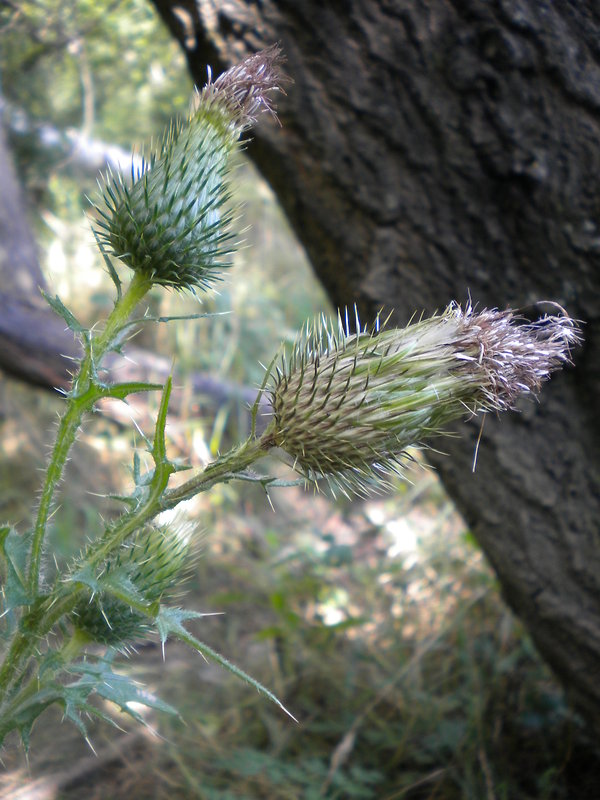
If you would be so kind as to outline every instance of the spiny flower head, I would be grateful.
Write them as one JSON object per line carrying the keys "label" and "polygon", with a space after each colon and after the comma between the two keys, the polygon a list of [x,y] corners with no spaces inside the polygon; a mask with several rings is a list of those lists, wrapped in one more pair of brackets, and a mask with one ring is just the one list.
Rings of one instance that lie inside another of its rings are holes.
{"label": "spiny flower head", "polygon": [[113,646],[140,638],[151,630],[148,617],[119,598],[119,587],[131,588],[145,604],[150,605],[160,600],[165,594],[169,595],[186,564],[190,549],[191,527],[181,521],[168,526],[149,525],[143,529],[129,542],[123,546],[117,555],[106,563],[101,578],[109,579],[111,590],[90,594],[79,602],[72,614],[72,622],[80,631],[84,631],[93,641]]}
{"label": "spiny flower head", "polygon": [[97,233],[108,252],[156,283],[179,289],[207,288],[230,263],[232,244],[231,226],[232,212],[229,203],[228,176],[232,155],[238,147],[240,134],[253,124],[257,115],[264,110],[273,112],[269,95],[278,88],[279,48],[273,47],[250,57],[217,78],[195,92],[187,120],[173,124],[138,170],[132,166],[131,181],[109,172],[103,186],[103,207],[98,207]]}
{"label": "spiny flower head", "polygon": [[566,316],[545,316],[533,323],[525,323],[512,311],[485,310],[478,312],[452,304],[441,314],[409,324],[404,328],[391,328],[377,321],[372,330],[362,329],[356,317],[356,333],[351,333],[347,319],[338,318],[337,326],[323,319],[313,328],[306,327],[295,344],[290,360],[284,359],[271,377],[273,420],[264,435],[266,441],[288,453],[296,469],[311,481],[325,476],[333,490],[351,491],[366,494],[384,483],[387,475],[399,471],[407,449],[438,433],[453,419],[488,411],[500,412],[514,407],[519,395],[537,393],[546,379],[569,360],[571,347],[581,339],[576,324]]}

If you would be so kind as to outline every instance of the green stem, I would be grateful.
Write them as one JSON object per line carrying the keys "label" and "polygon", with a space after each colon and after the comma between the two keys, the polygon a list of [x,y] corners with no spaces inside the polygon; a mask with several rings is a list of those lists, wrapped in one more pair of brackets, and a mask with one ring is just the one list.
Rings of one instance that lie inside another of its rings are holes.
{"label": "green stem", "polygon": [[62,647],[60,651],[61,662],[65,665],[67,665],[74,661],[85,647],[90,641],[90,637],[83,631],[76,629],[71,636]]}
{"label": "green stem", "polygon": [[120,517],[105,533],[100,541],[92,545],[91,553],[85,558],[85,563],[94,566],[100,564],[110,555],[118,549],[128,536],[148,522],[162,510],[161,498],[172,470],[165,469],[160,471],[158,479],[154,482],[149,496],[142,506]]}
{"label": "green stem", "polygon": [[233,478],[257,460],[266,455],[272,444],[264,435],[261,439],[251,438],[238,447],[233,449],[209,465],[200,473],[178,487],[164,493],[161,504],[161,511],[172,508],[184,500],[188,499],[220,482],[224,482]]}
{"label": "green stem", "polygon": [[92,550],[84,561],[91,566],[98,565],[119,548],[129,535],[152,519],[160,512],[174,507],[184,500],[206,490],[216,483],[232,478],[266,453],[265,445],[262,440],[250,439],[240,446],[230,451],[210,465],[202,472],[179,487],[170,491],[165,491],[170,476],[174,470],[169,462],[157,463],[149,495],[140,507],[124,515],[106,531],[101,541],[92,545]]}
{"label": "green stem", "polygon": [[[40,639],[47,634],[60,618],[72,611],[82,590],[77,588],[75,583],[61,583],[59,587],[44,600],[42,604],[30,610],[23,619],[19,632],[14,638],[0,671],[0,703],[9,698],[9,690],[15,691],[15,683],[26,663],[34,653]],[[85,563],[93,566],[97,565],[118,548],[129,535],[155,516],[161,509],[160,499],[173,469],[167,464],[157,465],[149,495],[141,506],[119,518],[106,532],[100,541],[91,544],[87,556],[77,565],[80,569]]]}
{"label": "green stem", "polygon": [[39,588],[40,566],[44,539],[53,498],[56,487],[61,478],[66,460],[84,415],[99,397],[99,388],[95,381],[95,373],[103,356],[112,345],[134,309],[152,285],[148,279],[136,272],[126,292],[119,300],[107,320],[103,331],[89,342],[78,373],[74,379],[72,389],[69,395],[67,408],[61,420],[53,452],[47,469],[32,540],[27,583],[31,598],[36,598]]}

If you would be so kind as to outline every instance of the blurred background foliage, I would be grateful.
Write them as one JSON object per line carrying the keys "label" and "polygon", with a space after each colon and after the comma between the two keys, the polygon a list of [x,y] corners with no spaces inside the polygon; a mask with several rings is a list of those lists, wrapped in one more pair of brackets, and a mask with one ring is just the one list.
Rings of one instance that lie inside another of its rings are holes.
{"label": "blurred background foliage", "polygon": [[[124,666],[183,711],[181,720],[147,719],[164,737],[98,729],[93,740],[100,757],[95,758],[65,725],[57,731],[58,713],[46,713],[35,730],[28,773],[16,746],[7,750],[0,786],[3,796],[25,798],[31,780],[46,787],[46,797],[200,798],[219,800],[250,798],[435,798],[584,800],[598,797],[597,756],[580,723],[521,628],[499,596],[493,575],[433,472],[418,464],[388,498],[339,502],[295,488],[273,491],[270,501],[254,487],[227,484],[192,502],[185,511],[199,526],[197,555],[187,586],[189,608],[225,614],[198,623],[198,636],[274,690],[301,722],[296,725],[246,687],[177,645],[168,646],[166,664],[157,645],[144,645]],[[83,164],[76,147],[121,148],[127,152],[159,135],[173,114],[185,113],[191,86],[181,54],[144,0],[4,2],[0,8],[0,76],[5,118],[49,284],[88,323],[107,313],[112,302],[109,282],[96,253],[85,212],[96,181],[95,169]],[[174,360],[180,378],[203,371],[246,386],[257,386],[280,342],[291,339],[307,317],[331,310],[269,189],[242,155],[235,173],[235,197],[243,203],[239,224],[241,248],[217,295],[201,298],[201,312],[220,312],[212,318],[146,328],[135,343]],[[53,532],[58,560],[99,530],[100,518],[115,512],[107,495],[129,481],[132,431],[98,415],[87,424],[68,470]],[[0,386],[0,516],[26,526],[61,400],[3,377]],[[192,395],[169,427],[177,453],[199,464],[244,431],[227,404],[210,416]],[[159,314],[197,313],[198,300],[156,290],[150,301]]]}

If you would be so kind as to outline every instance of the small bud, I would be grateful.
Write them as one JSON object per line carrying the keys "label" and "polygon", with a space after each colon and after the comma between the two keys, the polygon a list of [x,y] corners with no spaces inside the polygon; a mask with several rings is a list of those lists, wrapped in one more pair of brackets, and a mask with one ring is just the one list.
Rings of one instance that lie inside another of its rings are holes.
{"label": "small bud", "polygon": [[279,48],[271,48],[250,57],[195,93],[187,120],[172,125],[162,140],[136,173],[132,165],[131,183],[119,175],[107,174],[103,191],[104,207],[98,207],[97,232],[107,251],[155,283],[179,289],[205,288],[217,279],[221,270],[230,265],[232,212],[229,206],[228,177],[231,157],[237,148],[240,134],[252,124],[260,110],[272,111],[269,94],[278,88],[277,64],[279,59]]}
{"label": "small bud", "polygon": [[189,553],[190,527],[180,523],[169,527],[147,526],[130,542],[123,546],[121,552],[104,566],[103,576],[114,575],[115,594],[106,591],[90,595],[79,602],[72,614],[72,622],[79,630],[83,631],[94,641],[113,646],[137,639],[147,634],[151,629],[148,617],[116,596],[121,585],[124,595],[132,584],[135,593],[149,606],[172,592],[175,582],[185,565]]}
{"label": "small bud", "polygon": [[325,320],[303,332],[296,343],[288,366],[285,360],[273,376],[270,391],[274,418],[265,435],[268,441],[285,451],[293,460],[294,467],[310,481],[325,477],[333,488],[365,494],[381,485],[389,474],[400,471],[408,447],[421,444],[427,438],[440,434],[446,424],[467,414],[512,409],[521,394],[536,394],[550,374],[570,360],[570,348],[581,340],[578,328],[568,316],[546,316],[531,324],[518,319],[513,311],[484,310],[479,313],[451,304],[444,313],[397,330],[378,323],[367,333],[356,318],[356,335],[338,318],[337,329]]}

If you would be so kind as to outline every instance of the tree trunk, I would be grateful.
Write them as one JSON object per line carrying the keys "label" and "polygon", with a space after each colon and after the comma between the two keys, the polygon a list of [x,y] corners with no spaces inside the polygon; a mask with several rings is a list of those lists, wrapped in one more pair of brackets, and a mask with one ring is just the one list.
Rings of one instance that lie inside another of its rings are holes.
{"label": "tree trunk", "polygon": [[286,71],[294,82],[278,103],[282,127],[261,123],[249,153],[275,189],[322,282],[336,305],[356,304],[366,320],[383,307],[394,307],[397,322],[405,322],[415,310],[440,310],[452,299],[499,307],[520,307],[542,300],[556,300],[585,323],[585,345],[575,354],[576,368],[555,377],[543,391],[538,405],[527,403],[520,412],[486,420],[475,474],[471,473],[478,423],[467,424],[467,435],[438,443],[451,457],[430,456],[499,576],[507,600],[527,625],[539,649],[589,716],[600,726],[600,484],[598,400],[600,393],[599,287],[600,242],[600,7],[594,4],[527,0],[464,1],[354,0],[344,3],[292,0],[175,2],[155,0],[155,6],[184,48],[197,84],[205,82],[207,62],[218,71],[257,49],[280,41],[287,58]]}

